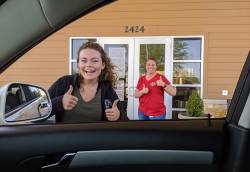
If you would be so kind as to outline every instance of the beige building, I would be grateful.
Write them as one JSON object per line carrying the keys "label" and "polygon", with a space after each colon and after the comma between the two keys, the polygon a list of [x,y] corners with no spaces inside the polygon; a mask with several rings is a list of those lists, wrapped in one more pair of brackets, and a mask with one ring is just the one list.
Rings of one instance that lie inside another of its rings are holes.
{"label": "beige building", "polygon": [[128,113],[130,117],[136,119],[136,109],[138,104],[138,100],[134,99],[132,95],[139,77],[144,71],[143,66],[145,59],[150,56],[155,56],[159,64],[159,72],[164,73],[167,77],[177,89],[177,95],[173,98],[166,96],[165,98],[168,111],[168,117],[170,118],[179,112],[184,110],[185,103],[192,90],[198,90],[205,103],[205,111],[210,112],[217,116],[225,114],[227,104],[227,99],[231,99],[241,70],[250,48],[250,0],[241,1],[233,0],[137,0],[130,1],[126,0],[119,0],[81,18],[65,27],[51,36],[27,53],[0,76],[0,85],[13,81],[33,83],[47,88],[58,78],[63,75],[74,73],[76,70],[76,50],[80,44],[89,39],[96,41],[102,44],[114,63],[118,66],[117,70],[120,77],[119,85],[117,92],[122,100],[128,103]]}

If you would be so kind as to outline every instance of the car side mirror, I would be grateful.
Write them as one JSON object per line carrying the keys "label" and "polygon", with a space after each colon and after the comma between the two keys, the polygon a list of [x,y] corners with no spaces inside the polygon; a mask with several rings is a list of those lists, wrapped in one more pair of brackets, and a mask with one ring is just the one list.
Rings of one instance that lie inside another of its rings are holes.
{"label": "car side mirror", "polygon": [[44,89],[38,86],[28,84],[18,83],[10,83],[0,88],[0,96],[1,100],[0,105],[0,124],[19,124],[30,123],[42,120],[48,118],[52,110],[52,106],[50,98],[48,92]]}

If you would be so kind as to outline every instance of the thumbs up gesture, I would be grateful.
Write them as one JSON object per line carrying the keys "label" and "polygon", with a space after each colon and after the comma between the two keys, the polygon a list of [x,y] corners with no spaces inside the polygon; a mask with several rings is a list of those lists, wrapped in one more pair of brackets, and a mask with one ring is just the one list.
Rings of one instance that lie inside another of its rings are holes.
{"label": "thumbs up gesture", "polygon": [[143,84],[143,87],[141,91],[143,94],[147,94],[149,91],[149,90],[146,86],[145,88],[145,84]]}
{"label": "thumbs up gesture", "polygon": [[105,110],[106,116],[107,117],[109,121],[116,121],[118,120],[120,116],[120,112],[117,106],[117,104],[119,100],[120,99],[116,99],[113,103],[112,108],[108,109]]}
{"label": "thumbs up gesture", "polygon": [[63,95],[62,104],[63,102],[63,107],[65,110],[69,110],[73,109],[76,105],[78,100],[78,98],[72,95],[73,89],[72,85],[70,85],[70,87],[68,91]]}
{"label": "thumbs up gesture", "polygon": [[157,86],[164,87],[162,88],[166,87],[166,83],[162,80],[162,76],[160,76],[160,79],[156,81]]}

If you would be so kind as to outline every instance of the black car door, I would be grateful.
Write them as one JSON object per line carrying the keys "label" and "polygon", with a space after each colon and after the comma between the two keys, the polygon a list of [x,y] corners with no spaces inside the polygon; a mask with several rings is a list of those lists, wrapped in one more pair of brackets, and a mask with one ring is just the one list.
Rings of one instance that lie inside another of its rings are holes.
{"label": "black car door", "polygon": [[46,171],[99,171],[100,169],[107,169],[113,171],[119,170],[124,171],[136,169],[140,171],[150,171],[154,170],[161,171],[181,171],[186,170],[191,171],[219,171],[222,167],[225,146],[224,133],[225,120],[213,120],[210,122],[206,120],[188,120],[186,121],[160,121],[146,122],[140,121],[79,124],[34,125],[26,126],[6,126],[0,128],[0,153],[1,151],[0,162],[1,168],[7,171],[37,171],[41,170]]}

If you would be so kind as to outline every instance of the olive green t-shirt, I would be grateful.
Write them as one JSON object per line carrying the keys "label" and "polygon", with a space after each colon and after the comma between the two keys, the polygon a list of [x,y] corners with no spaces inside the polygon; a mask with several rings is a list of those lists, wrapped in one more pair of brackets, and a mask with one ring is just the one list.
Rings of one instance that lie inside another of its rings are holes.
{"label": "olive green t-shirt", "polygon": [[101,96],[101,89],[98,90],[94,98],[88,102],[84,101],[80,94],[79,89],[80,88],[75,88],[72,94],[72,95],[78,98],[78,101],[76,106],[71,110],[65,110],[62,117],[62,122],[89,122],[100,121],[102,117],[102,113]]}

